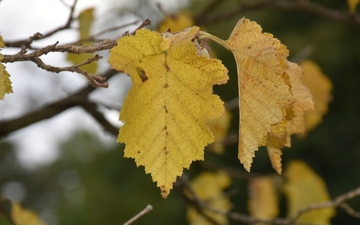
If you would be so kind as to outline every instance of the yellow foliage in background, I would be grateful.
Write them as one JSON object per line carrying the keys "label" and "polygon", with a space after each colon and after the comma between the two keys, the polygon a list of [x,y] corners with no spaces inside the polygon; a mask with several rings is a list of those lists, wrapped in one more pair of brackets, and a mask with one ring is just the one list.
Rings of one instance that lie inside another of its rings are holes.
{"label": "yellow foliage in background", "polygon": [[315,63],[309,60],[305,60],[300,64],[304,71],[304,75],[301,78],[302,83],[309,89],[314,101],[314,110],[305,112],[304,116],[306,133],[300,134],[298,136],[303,137],[308,132],[313,129],[322,122],[322,118],[328,111],[328,106],[332,99],[331,90],[332,92],[332,83],[330,79],[324,74],[319,66]]}
{"label": "yellow foliage in background", "polygon": [[189,12],[183,12],[176,15],[166,15],[164,19],[158,24],[157,30],[162,33],[167,31],[170,30],[170,32],[178,32],[190,27],[194,25],[194,22],[192,18],[191,17]]}
{"label": "yellow foliage in background", "polygon": [[249,185],[249,193],[248,206],[249,214],[253,216],[258,219],[266,220],[275,218],[279,213],[279,209],[277,196],[276,189],[274,183],[273,177],[269,176],[261,176],[250,180]]}
{"label": "yellow foliage in background", "polygon": [[41,220],[38,217],[33,211],[26,209],[22,208],[22,206],[18,203],[12,203],[11,216],[12,219],[16,225],[45,225],[45,223]]}
{"label": "yellow foliage in background", "polygon": [[[228,187],[231,183],[231,179],[223,172],[213,173],[207,172],[203,172],[191,181],[191,187],[199,200],[200,200],[207,204],[209,207],[226,212],[230,210],[231,204],[229,197],[224,195],[223,190]],[[190,225],[211,225],[212,223],[201,215],[194,207],[190,206],[187,211],[187,218]],[[204,208],[204,213],[219,224],[225,225],[228,224],[227,216],[205,209]],[[189,192],[189,197],[192,197]]]}
{"label": "yellow foliage in background", "polygon": [[[301,209],[310,205],[310,204],[317,203],[325,202],[330,200],[326,185],[321,177],[312,170],[308,165],[301,161],[292,161],[287,167],[284,173],[286,180],[286,182],[283,187],[283,190],[286,196],[288,208],[288,217],[292,217]],[[311,211],[301,215],[297,221],[298,223],[315,224],[329,225],[331,217],[335,216],[335,212],[334,208],[324,208],[320,209],[312,210]]]}
{"label": "yellow foliage in background", "polygon": [[[4,98],[5,94],[8,94],[13,92],[9,73],[4,69],[6,68],[1,62],[0,65],[0,100],[2,100]],[[5,46],[4,42],[3,41],[2,36],[0,36],[0,48],[4,48]],[[3,57],[2,53],[1,55],[0,53],[0,62],[2,61]]]}
{"label": "yellow foliage in background", "polygon": [[223,154],[225,150],[225,148],[223,142],[228,132],[229,126],[230,128],[231,115],[230,111],[226,110],[224,115],[220,117],[209,120],[207,124],[214,135],[215,137],[215,141],[210,146],[210,150],[218,154]]}
{"label": "yellow foliage in background", "polygon": [[[93,13],[94,9],[92,7],[81,12],[78,18],[79,24],[79,39],[82,40],[89,38],[92,24],[94,19]],[[67,56],[67,60],[71,62],[75,65],[79,64],[84,62],[90,58],[91,58],[95,55],[92,53],[86,53],[78,54],[68,53]],[[91,62],[93,63],[89,64],[79,67],[85,70],[89,73],[92,74],[96,73],[97,69],[97,62]],[[87,46],[87,45],[91,45],[92,41],[81,41],[79,44]]]}
{"label": "yellow foliage in background", "polygon": [[360,2],[360,0],[347,0],[349,7],[351,13],[355,13],[356,9],[356,8]]}

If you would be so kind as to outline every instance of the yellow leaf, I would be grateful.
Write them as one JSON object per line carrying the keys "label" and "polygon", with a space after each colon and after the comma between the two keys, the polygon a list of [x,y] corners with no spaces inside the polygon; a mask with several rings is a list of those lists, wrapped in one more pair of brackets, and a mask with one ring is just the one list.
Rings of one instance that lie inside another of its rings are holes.
{"label": "yellow leaf", "polygon": [[1,35],[0,36],[0,48],[5,48],[5,44]]}
{"label": "yellow leaf", "polygon": [[[283,187],[283,190],[286,196],[288,205],[288,217],[292,217],[301,209],[310,205],[310,204],[323,202],[331,200],[330,198],[325,184],[321,177],[314,172],[308,165],[301,161],[292,161],[287,167],[284,174],[285,174],[286,182]],[[315,224],[324,224],[322,225],[330,224],[330,218],[335,215],[335,210],[332,208],[324,208],[322,209],[312,210],[300,216],[297,221],[298,223]]]}
{"label": "yellow leaf", "polygon": [[290,137],[289,135],[285,135],[281,137],[271,136],[273,135],[268,135],[267,140],[267,149],[270,160],[273,168],[274,168],[277,173],[281,174],[282,172],[282,168],[281,157],[282,153],[281,148],[285,147],[283,146],[290,147]]}
{"label": "yellow leaf", "polygon": [[250,180],[249,187],[249,193],[248,208],[250,215],[254,216],[255,218],[260,219],[266,220],[275,218],[279,214],[277,195],[274,184],[273,178],[269,176],[261,176]]}
{"label": "yellow leaf", "polygon": [[[196,195],[198,199],[204,201],[210,207],[214,209],[220,210],[224,212],[228,212],[231,207],[231,203],[229,198],[223,194],[223,190],[228,187],[231,183],[231,179],[224,173],[220,172],[216,173],[204,172],[191,181],[191,187]],[[193,207],[189,207],[187,211],[187,219],[190,225],[207,225],[212,224],[205,218]],[[225,225],[229,223],[226,216],[221,214],[210,211],[205,209],[204,213],[219,224]]]}
{"label": "yellow leaf", "polygon": [[305,128],[306,132],[307,132],[315,128],[322,121],[322,117],[327,113],[328,109],[328,105],[332,98],[331,94],[332,88],[332,84],[329,78],[322,72],[320,67],[315,63],[309,60],[305,60],[300,64],[303,69],[305,73],[301,78],[304,85],[309,88],[310,92],[313,97],[315,103],[314,107],[315,111],[309,111],[305,113]]}
{"label": "yellow leaf", "polygon": [[[10,76],[6,70],[5,69],[6,67],[2,64],[0,62],[0,100],[2,100],[4,98],[5,94],[12,93],[13,93],[12,87],[11,85]],[[0,53],[0,61],[1,61],[3,57]]]}
{"label": "yellow leaf", "polygon": [[158,29],[157,27],[158,32],[166,32],[169,28],[171,32],[176,32],[181,31],[185,29],[194,25],[194,21],[193,20],[188,12],[184,12],[177,15],[166,15],[163,21],[161,21],[158,25]]}
{"label": "yellow leaf", "polygon": [[292,102],[292,95],[290,91],[289,77],[286,73],[286,64],[285,60],[288,55],[288,51],[285,46],[281,44],[279,40],[275,39],[271,34],[266,33],[262,33],[262,29],[258,24],[247,19],[243,18],[236,25],[228,40],[226,42],[235,56],[238,70],[239,93],[240,103],[239,151],[238,156],[245,169],[249,171],[251,167],[252,160],[258,147],[266,145],[266,138],[269,133],[275,133],[279,136],[285,133],[286,129],[286,110]]}
{"label": "yellow leaf", "polygon": [[45,223],[39,219],[37,215],[32,211],[27,209],[23,209],[21,205],[18,203],[12,203],[11,216],[12,219],[16,225],[45,225]]}
{"label": "yellow leaf", "polygon": [[209,120],[207,124],[214,135],[215,137],[215,142],[210,145],[210,149],[214,152],[218,154],[223,154],[224,152],[224,146],[223,141],[227,134],[228,130],[230,126],[231,114],[229,111],[226,111],[224,115],[220,117]]}
{"label": "yellow leaf", "polygon": [[293,101],[290,108],[287,111],[286,115],[287,123],[286,133],[281,136],[277,136],[269,133],[267,140],[267,147],[270,159],[273,167],[280,175],[282,170],[281,165],[281,148],[286,147],[290,147],[290,137],[292,134],[304,132],[305,130],[304,114],[306,111],[314,109],[314,103],[311,95],[308,89],[301,83],[301,78],[304,73],[301,67],[295,63],[287,62],[287,69],[286,71],[289,77],[289,82],[291,85],[291,92],[293,96]]}
{"label": "yellow leaf", "polygon": [[143,165],[146,172],[151,174],[153,180],[161,190],[162,196],[167,197],[177,177],[181,175],[184,168],[189,168],[192,161],[203,160],[204,146],[214,141],[214,137],[206,125],[207,120],[213,118],[221,116],[224,112],[223,102],[216,95],[212,94],[212,85],[226,83],[228,79],[227,70],[219,60],[196,55],[197,50],[192,41],[199,31],[199,27],[193,27],[177,34],[166,33],[162,35],[156,32],[145,29],[138,30],[134,36],[127,36],[119,39],[116,47],[111,50],[109,60],[110,65],[118,71],[122,71],[130,76],[132,81],[132,86],[124,102],[119,119],[125,123],[120,129],[118,141],[126,144],[125,157],[134,158],[138,166]]}
{"label": "yellow leaf", "polygon": [[[81,12],[78,18],[79,24],[79,36],[80,40],[84,39],[89,38],[91,29],[92,23],[94,19],[93,13],[94,9],[92,7]],[[78,54],[68,53],[67,55],[67,59],[75,65],[85,62],[88,59],[93,57],[95,55],[92,53],[86,53]],[[81,68],[92,74],[96,73],[97,69],[97,62],[93,62],[90,64],[86,64],[88,65],[81,66]],[[85,41],[78,44],[85,45],[89,45],[93,42]]]}
{"label": "yellow leaf", "polygon": [[[276,140],[276,146],[282,146],[288,143],[290,144],[288,135],[301,130],[293,121],[290,127],[287,122],[293,117],[297,117],[293,111],[293,103],[297,101],[294,93],[290,90],[292,86],[290,77],[287,71],[287,61],[288,51],[285,46],[281,44],[279,40],[274,38],[272,34],[262,32],[262,28],[255,22],[242,18],[236,25],[228,40],[224,41],[212,35],[205,32],[200,32],[199,38],[209,38],[217,42],[233,52],[237,65],[240,105],[239,148],[238,157],[246,170],[250,171],[253,158],[259,146],[266,146],[268,141],[274,137],[282,140]],[[272,149],[269,152],[271,160],[274,160],[273,165],[276,170],[281,172],[281,150]],[[305,89],[301,84],[300,89]]]}
{"label": "yellow leaf", "polygon": [[357,6],[360,2],[360,0],[347,0],[349,6],[350,12],[355,13],[356,8]]}

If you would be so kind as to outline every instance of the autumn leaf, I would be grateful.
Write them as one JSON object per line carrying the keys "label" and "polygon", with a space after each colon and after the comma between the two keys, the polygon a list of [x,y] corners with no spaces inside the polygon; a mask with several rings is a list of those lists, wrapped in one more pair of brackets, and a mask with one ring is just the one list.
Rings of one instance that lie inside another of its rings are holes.
{"label": "autumn leaf", "polygon": [[[5,94],[13,93],[12,87],[11,85],[10,76],[6,70],[5,69],[6,67],[2,64],[0,63],[0,100],[2,100],[4,98]],[[0,60],[1,62],[2,57],[1,53],[0,56]]]}
{"label": "autumn leaf", "polygon": [[215,118],[208,121],[207,125],[208,125],[212,133],[214,134],[215,140],[210,146],[210,150],[218,154],[223,154],[225,149],[223,142],[227,134],[228,130],[230,126],[231,114],[229,111],[225,111],[225,114],[220,117]]}
{"label": "autumn leaf", "polygon": [[[210,35],[210,37],[230,50],[234,54],[237,65],[238,81],[239,85],[240,113],[239,138],[239,151],[238,156],[245,169],[249,171],[251,167],[253,157],[259,146],[265,146],[267,141],[267,137],[269,133],[279,137],[283,136],[286,132],[286,109],[289,108],[292,102],[292,95],[290,91],[290,86],[288,74],[286,72],[286,58],[288,55],[288,51],[285,46],[281,44],[279,40],[275,39],[271,34],[263,33],[261,28],[258,24],[243,17],[236,25],[228,40],[224,41]],[[209,37],[205,33],[204,37]]]}
{"label": "autumn leaf", "polygon": [[[243,17],[236,25],[228,40],[224,41],[212,35],[205,32],[200,32],[200,38],[209,38],[221,44],[233,53],[237,64],[238,81],[239,85],[240,113],[239,138],[239,148],[238,157],[246,170],[250,171],[253,158],[259,146],[266,146],[268,141],[268,136],[283,138],[293,132],[288,132],[288,114],[294,101],[294,96],[291,90],[290,77],[286,71],[288,51],[284,45],[277,39],[273,38],[272,34],[262,32],[262,28],[257,23]],[[274,158],[280,159],[281,152],[276,152]]]}
{"label": "autumn leaf", "polygon": [[[229,38],[226,42],[231,47],[237,63],[239,88],[240,107],[239,150],[238,156],[245,169],[250,170],[251,165],[254,152],[262,145],[266,145],[266,138],[269,132],[274,132],[278,137],[286,132],[286,123],[284,123],[286,114],[285,110],[291,105],[292,97],[290,90],[289,78],[285,71],[286,67],[285,59],[288,55],[288,51],[285,46],[281,44],[279,40],[275,39],[271,34],[263,33],[261,28],[258,24],[247,19],[241,19],[237,24]],[[278,124],[282,124],[274,130],[272,129]]]}
{"label": "autumn leaf", "polygon": [[171,32],[176,32],[181,31],[185,29],[194,25],[194,21],[193,20],[190,16],[190,13],[186,12],[183,12],[176,15],[166,15],[164,19],[159,23],[157,28],[158,32],[165,32],[169,30],[169,28]]}
{"label": "autumn leaf", "polygon": [[[229,211],[231,207],[231,203],[229,197],[223,194],[223,190],[228,187],[231,183],[231,179],[223,172],[213,173],[207,172],[203,172],[194,179],[190,183],[192,189],[194,193],[198,199],[204,201],[210,207],[225,212]],[[201,215],[194,207],[190,206],[187,211],[187,219],[191,225],[209,225],[213,224]],[[218,224],[227,225],[228,221],[226,216],[206,209],[204,209],[204,213],[208,216]],[[192,198],[191,194],[188,194],[190,198]]]}
{"label": "autumn leaf", "polygon": [[[12,87],[9,74],[5,69],[6,67],[2,64],[0,63],[0,100],[2,100],[4,98],[5,94],[13,93]],[[1,36],[0,37],[0,48],[4,48],[5,46]],[[3,58],[3,56],[4,55],[0,54],[0,62],[1,62]]]}
{"label": "autumn leaf", "polygon": [[[284,184],[283,189],[287,199],[288,209],[288,218],[296,215],[299,210],[310,205],[310,204],[317,203],[325,202],[330,200],[326,185],[320,176],[313,171],[308,165],[301,161],[292,161],[287,167],[284,174],[286,179],[286,183]],[[330,224],[330,218],[334,216],[335,212],[334,208],[324,208],[322,209],[317,209],[303,214],[298,218],[297,222],[307,224],[323,224],[325,225]]]}
{"label": "autumn leaf", "polygon": [[[79,24],[79,36],[80,40],[85,40],[83,39],[89,38],[91,29],[92,23],[94,19],[93,13],[94,9],[92,7],[81,12],[78,18]],[[84,62],[90,58],[91,58],[95,55],[92,53],[86,53],[78,54],[68,53],[67,55],[67,59],[75,65],[79,64]],[[96,73],[97,69],[97,65],[96,61],[86,65],[80,67],[85,70],[89,73],[92,74]],[[92,42],[88,41],[83,41],[79,43],[79,44],[87,46],[87,45],[91,45]]]}
{"label": "autumn leaf", "polygon": [[228,79],[227,70],[218,59],[209,59],[204,56],[196,54],[197,50],[192,41],[199,31],[198,26],[175,34],[168,33],[162,34],[144,29],[138,30],[134,36],[128,36],[118,39],[117,46],[111,49],[109,62],[112,67],[129,75],[132,81],[132,86],[125,100],[120,113],[120,120],[126,123],[120,129],[118,141],[126,144],[125,157],[134,158],[137,166],[144,165],[146,173],[151,174],[153,180],[161,190],[162,196],[167,197],[177,177],[181,175],[184,168],[189,168],[192,161],[203,160],[204,146],[214,141],[214,137],[206,125],[207,120],[213,118],[221,116],[224,112],[223,102],[216,95],[212,94],[212,85],[226,83]]}
{"label": "autumn leaf", "polygon": [[0,36],[0,48],[5,48],[5,44],[1,35]]}
{"label": "autumn leaf", "polygon": [[347,0],[349,7],[351,13],[355,13],[356,9],[356,8],[360,2],[360,0]]}
{"label": "autumn leaf", "polygon": [[45,223],[41,220],[39,218],[33,211],[26,209],[22,208],[22,206],[18,203],[12,203],[11,212],[11,217],[14,222],[14,224],[19,225],[45,225]]}
{"label": "autumn leaf", "polygon": [[273,177],[269,176],[262,176],[251,179],[249,183],[249,193],[248,208],[250,215],[254,216],[255,218],[260,219],[266,220],[275,218],[279,214],[279,209],[276,190],[275,188],[274,181]]}
{"label": "autumn leaf", "polygon": [[[305,128],[306,132],[307,132],[313,129],[322,122],[323,115],[327,113],[329,104],[332,99],[331,93],[332,89],[332,84],[330,79],[322,72],[320,67],[315,63],[309,60],[305,60],[300,64],[304,71],[304,76],[301,77],[302,83],[309,89],[315,103],[314,106],[314,110],[305,112]],[[299,134],[302,138],[306,133],[302,134]]]}
{"label": "autumn leaf", "polygon": [[290,136],[293,134],[304,132],[305,130],[304,113],[310,110],[314,110],[314,103],[311,95],[308,89],[302,84],[301,79],[304,73],[301,67],[295,63],[287,62],[287,68],[286,73],[288,74],[291,87],[290,91],[291,91],[293,97],[293,101],[290,108],[287,109],[286,116],[287,121],[286,126],[287,126],[286,131],[283,135],[277,136],[272,134],[268,134],[267,141],[267,148],[270,160],[274,169],[280,174],[282,170],[281,157],[282,152],[280,151],[284,147],[290,147],[291,145],[290,140],[291,142]]}

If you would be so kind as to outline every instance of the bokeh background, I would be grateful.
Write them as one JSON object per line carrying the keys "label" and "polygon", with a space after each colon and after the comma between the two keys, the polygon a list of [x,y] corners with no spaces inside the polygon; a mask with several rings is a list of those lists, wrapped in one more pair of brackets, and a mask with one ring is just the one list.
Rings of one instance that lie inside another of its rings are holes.
{"label": "bokeh background", "polygon": [[[0,194],[14,201],[20,201],[22,205],[37,212],[40,217],[50,225],[91,224],[122,224],[149,204],[155,208],[150,212],[133,224],[186,224],[186,203],[174,189],[166,200],[161,198],[159,190],[142,168],[137,168],[133,160],[123,158],[123,144],[116,144],[116,136],[105,132],[84,110],[75,107],[53,118],[30,126],[0,139]],[[291,60],[311,59],[318,64],[333,83],[332,101],[322,123],[301,139],[293,137],[292,148],[283,150],[283,165],[294,159],[303,160],[315,170],[326,182],[330,195],[334,197],[360,186],[360,26],[302,10],[291,10],[276,8],[263,8],[234,12],[241,1],[224,0],[214,8],[204,14],[204,10],[214,1],[189,0],[185,1],[160,1],[163,11],[174,15],[183,10],[189,11],[196,24],[222,39],[227,39],[237,21],[243,17],[257,21],[265,31],[271,33],[289,48]],[[15,63],[6,65],[14,86],[14,94],[7,95],[0,105],[0,121],[20,116],[45,104],[64,97],[86,84],[86,80],[78,74],[51,74],[40,70],[33,63]],[[36,32],[45,32],[63,24],[68,17],[68,9],[58,0],[37,1],[3,0],[0,4],[0,32],[5,40],[24,39]],[[151,29],[156,29],[156,24],[166,16],[156,5],[156,1],[133,0],[129,1],[79,1],[76,14],[89,7],[96,7],[94,31],[139,19],[151,18]],[[215,87],[215,91],[225,102],[237,98],[237,82],[235,62],[231,53],[211,42],[212,49],[229,70],[230,82],[225,85]],[[120,108],[125,94],[131,84],[125,75],[118,75],[110,79],[110,88],[106,90],[97,90],[89,97]],[[224,155],[218,155],[210,151],[205,150],[205,162],[211,162],[245,172],[237,157],[237,142],[227,144]],[[229,190],[236,190],[236,194],[231,197],[235,211],[247,213],[248,180],[245,174],[243,178],[234,179]],[[260,148],[253,163],[252,173],[263,174],[274,174],[265,148]],[[64,43],[77,40],[76,30],[70,30],[35,44],[39,46],[54,43],[57,39]],[[349,12],[346,0],[318,0],[312,2],[343,13]],[[337,210],[337,216],[332,220],[332,224],[360,224],[359,220],[351,217],[341,210]],[[238,129],[238,109],[233,109],[229,134],[236,134]],[[63,54],[54,54],[47,58],[48,62],[59,66],[67,63]],[[103,109],[108,119],[117,126],[118,111]],[[195,162],[187,173],[191,178],[204,169],[200,164]],[[126,30],[134,30],[136,24],[110,34],[110,38],[117,38]],[[355,209],[360,210],[360,198],[348,201]],[[282,209],[281,216],[286,216],[286,203],[280,195]],[[100,71],[106,69],[107,64],[100,65]],[[15,53],[12,48],[3,53]]]}

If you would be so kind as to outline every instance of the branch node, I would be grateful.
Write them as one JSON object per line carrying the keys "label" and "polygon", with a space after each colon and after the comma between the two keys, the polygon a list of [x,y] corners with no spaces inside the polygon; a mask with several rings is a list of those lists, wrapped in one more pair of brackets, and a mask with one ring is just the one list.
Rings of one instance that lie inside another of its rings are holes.
{"label": "branch node", "polygon": [[146,26],[151,24],[151,20],[148,18],[144,20],[134,31],[129,34],[129,31],[125,32],[123,36],[134,35],[135,35],[136,31]]}

